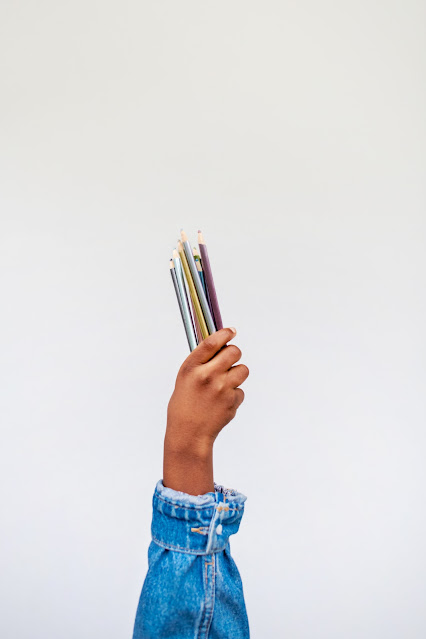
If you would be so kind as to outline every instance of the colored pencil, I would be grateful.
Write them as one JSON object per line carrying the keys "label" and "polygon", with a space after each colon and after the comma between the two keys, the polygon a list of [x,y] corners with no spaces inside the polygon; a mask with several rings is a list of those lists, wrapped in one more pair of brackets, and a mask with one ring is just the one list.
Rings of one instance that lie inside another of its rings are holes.
{"label": "colored pencil", "polygon": [[174,264],[171,258],[169,263],[170,267],[170,271],[174,288],[178,302],[180,312],[184,326],[190,349],[191,351],[191,343],[190,338],[186,329],[184,312],[182,302],[176,277],[175,268]]}
{"label": "colored pencil", "polygon": [[210,301],[215,324],[217,330],[223,328],[223,325],[216,292],[206,244],[201,231],[199,229],[198,234],[198,242],[200,250],[202,265]]}
{"label": "colored pencil", "polygon": [[[216,328],[214,320],[208,304],[206,296],[199,276],[197,270],[191,247],[186,234],[182,229],[181,231],[181,235],[184,251],[187,261],[195,286],[199,301],[208,331],[209,334],[216,332]],[[199,318],[201,328],[202,328],[201,319]]]}
{"label": "colored pencil", "polygon": [[175,268],[170,267],[173,281],[180,308],[189,346],[191,351],[197,346],[197,342],[191,316],[185,289],[184,286],[183,275],[181,265],[181,261],[179,257],[178,252],[174,249],[172,263]]}
{"label": "colored pencil", "polygon": [[198,323],[191,297],[188,284],[187,279],[184,272],[181,259],[177,250],[174,248],[174,253],[178,263],[179,270],[183,284],[183,288],[185,296],[186,305],[189,310],[189,314],[192,324],[192,326],[195,337],[196,344],[200,343],[201,339],[199,337],[200,332]]}
{"label": "colored pencil", "polygon": [[176,250],[178,257],[182,274],[182,279],[184,284],[184,288],[187,304],[190,311],[194,333],[195,333],[197,344],[200,342],[199,335],[199,325],[195,311],[191,296],[187,279],[184,273],[181,260],[177,251]]}
{"label": "colored pencil", "polygon": [[193,250],[194,256],[195,261],[196,259],[197,269],[201,268],[200,275],[201,275],[203,284],[210,310],[212,314],[213,320],[215,319],[210,298],[209,291],[207,286],[202,263],[201,258],[196,248],[194,246]]}
{"label": "colored pencil", "polygon": [[[209,301],[206,288],[204,274],[202,268],[201,259],[198,253],[196,248],[194,246],[193,251],[194,259],[196,264],[197,270],[199,275],[206,295],[207,301],[209,304]],[[209,306],[210,308],[210,303]]]}
{"label": "colored pencil", "polygon": [[199,322],[203,340],[210,334],[204,316],[202,307],[198,295],[197,284],[202,289],[201,283],[194,265],[195,273],[195,282],[187,259],[187,258],[184,246],[181,241],[178,241],[178,250],[182,265],[189,288],[191,297],[193,302],[197,318]]}
{"label": "colored pencil", "polygon": [[203,340],[203,338],[199,322],[196,314],[195,311],[194,305],[191,298],[191,305],[196,335],[197,340],[198,344]]}

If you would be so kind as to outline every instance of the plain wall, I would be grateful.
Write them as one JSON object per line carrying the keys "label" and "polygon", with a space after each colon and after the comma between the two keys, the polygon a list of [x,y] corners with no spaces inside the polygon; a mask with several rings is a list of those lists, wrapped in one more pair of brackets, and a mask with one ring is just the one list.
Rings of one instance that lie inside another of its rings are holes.
{"label": "plain wall", "polygon": [[245,518],[231,546],[242,575],[253,639],[423,639],[426,635],[426,411],[425,398],[426,98],[425,3],[417,1],[299,2],[77,0],[70,2],[3,0],[0,5],[0,397],[1,425],[0,634],[3,639],[129,639],[147,563],[153,488],[162,475],[162,445],[167,404],[177,371],[188,351],[167,264],[181,226],[195,243],[199,227],[207,240],[225,325],[236,325],[244,362],[250,369],[245,402],[218,440],[215,451],[215,480],[248,495]]}

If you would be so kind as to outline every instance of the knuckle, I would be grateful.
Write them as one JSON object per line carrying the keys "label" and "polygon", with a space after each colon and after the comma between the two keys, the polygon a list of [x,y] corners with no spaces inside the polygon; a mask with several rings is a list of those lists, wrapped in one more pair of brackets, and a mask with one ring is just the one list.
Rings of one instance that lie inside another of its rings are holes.
{"label": "knuckle", "polygon": [[203,348],[209,351],[215,349],[218,342],[218,341],[217,337],[215,332],[207,337],[202,341]]}
{"label": "knuckle", "polygon": [[226,347],[226,356],[234,362],[238,362],[239,358],[240,360],[242,355],[241,350],[234,344],[230,344],[230,345]]}
{"label": "knuckle", "polygon": [[189,361],[185,360],[182,364],[179,370],[179,374],[182,376],[186,376],[191,372],[193,367]]}
{"label": "knuckle", "polygon": [[201,367],[198,372],[197,374],[199,383],[203,386],[207,386],[211,384],[213,380],[213,378],[210,372]]}
{"label": "knuckle", "polygon": [[218,379],[215,386],[216,391],[220,394],[221,393],[225,390],[225,384],[223,380],[222,379]]}
{"label": "knuckle", "polygon": [[228,413],[232,414],[232,417],[235,416],[237,409],[234,399],[231,399],[228,401],[227,408]]}
{"label": "knuckle", "polygon": [[227,348],[231,349],[231,354],[235,357],[239,359],[240,359],[242,355],[242,351],[241,350],[238,346],[234,345],[231,345]]}
{"label": "knuckle", "polygon": [[233,393],[229,395],[228,402],[228,409],[236,412],[236,401],[235,394]]}

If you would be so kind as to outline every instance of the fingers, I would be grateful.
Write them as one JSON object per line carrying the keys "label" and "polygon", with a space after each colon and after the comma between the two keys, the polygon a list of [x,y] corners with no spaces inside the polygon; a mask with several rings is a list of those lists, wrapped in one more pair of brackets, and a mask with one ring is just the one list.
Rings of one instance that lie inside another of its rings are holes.
{"label": "fingers", "polygon": [[235,402],[234,406],[235,410],[237,410],[244,400],[245,395],[243,390],[239,388],[234,389],[235,397]]}
{"label": "fingers", "polygon": [[246,380],[249,375],[249,370],[247,366],[243,364],[236,366],[232,366],[227,373],[227,379],[229,384],[234,388],[236,388],[242,384]]}
{"label": "fingers", "polygon": [[229,341],[235,337],[237,331],[233,328],[223,328],[204,339],[192,352],[187,358],[188,364],[193,365],[192,364],[196,365],[205,363],[215,356],[218,351],[226,345]]}
{"label": "fingers", "polygon": [[233,345],[226,345],[207,363],[207,367],[211,368],[212,370],[224,372],[229,370],[233,364],[235,364],[241,358],[242,354],[240,349],[236,345],[232,344]]}

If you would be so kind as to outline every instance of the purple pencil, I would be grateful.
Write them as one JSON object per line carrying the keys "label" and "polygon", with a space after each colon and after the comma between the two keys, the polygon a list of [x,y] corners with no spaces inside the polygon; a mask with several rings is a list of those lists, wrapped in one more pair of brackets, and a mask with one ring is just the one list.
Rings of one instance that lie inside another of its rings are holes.
{"label": "purple pencil", "polygon": [[208,295],[211,305],[211,309],[217,331],[224,327],[223,326],[221,315],[214,283],[206,245],[201,231],[198,231],[198,242],[200,250],[202,265],[205,277]]}

